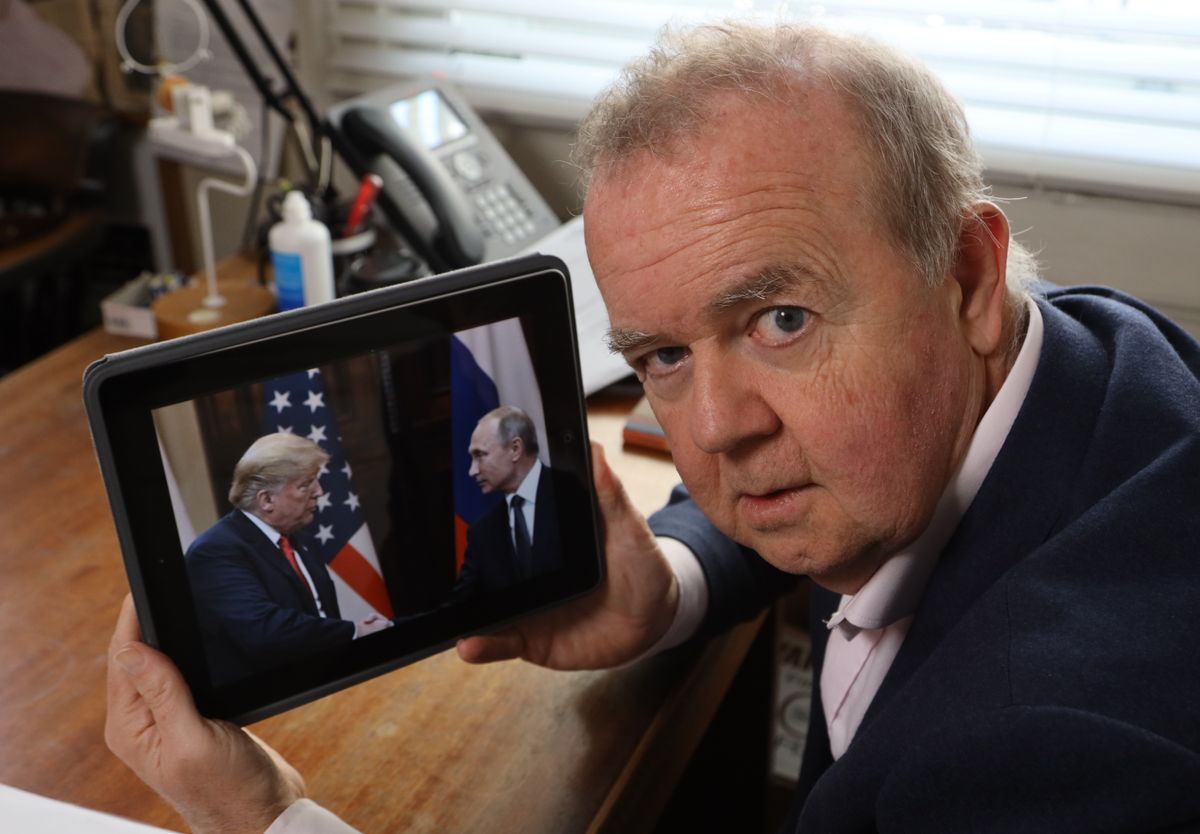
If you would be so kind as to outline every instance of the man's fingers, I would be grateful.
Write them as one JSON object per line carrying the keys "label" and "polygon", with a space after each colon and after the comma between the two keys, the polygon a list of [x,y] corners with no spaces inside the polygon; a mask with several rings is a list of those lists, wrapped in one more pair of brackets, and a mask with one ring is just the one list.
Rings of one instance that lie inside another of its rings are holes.
{"label": "man's fingers", "polygon": [[601,445],[593,440],[592,445],[593,480],[602,517],[607,520],[615,520],[632,511],[632,505],[622,483],[608,465]]}
{"label": "man's fingers", "polygon": [[134,642],[121,647],[112,655],[112,661],[130,679],[158,723],[173,722],[195,715],[199,724],[191,695],[180,673],[165,656],[144,644]]}
{"label": "man's fingers", "polygon": [[114,632],[110,642],[110,656],[121,646],[141,639],[140,629],[131,595],[125,594]]}
{"label": "man's fingers", "polygon": [[118,647],[110,656],[109,682],[110,697],[117,696],[112,705],[118,708],[116,715],[110,715],[110,721],[127,721],[154,725],[164,743],[182,749],[207,731],[203,720],[196,710],[192,696],[181,674],[167,657],[140,642],[131,642]]}
{"label": "man's fingers", "polygon": [[124,646],[139,640],[140,636],[138,624],[131,597],[126,594],[109,648],[107,678],[107,708],[105,734],[108,745],[119,757],[126,760],[126,753],[123,749],[127,739],[137,736],[141,729],[152,723],[152,717],[142,700],[133,680],[114,659]]}
{"label": "man's fingers", "polygon": [[506,631],[484,636],[471,636],[458,641],[456,648],[459,656],[464,662],[479,664],[519,658],[524,653],[525,641],[522,635],[516,631]]}

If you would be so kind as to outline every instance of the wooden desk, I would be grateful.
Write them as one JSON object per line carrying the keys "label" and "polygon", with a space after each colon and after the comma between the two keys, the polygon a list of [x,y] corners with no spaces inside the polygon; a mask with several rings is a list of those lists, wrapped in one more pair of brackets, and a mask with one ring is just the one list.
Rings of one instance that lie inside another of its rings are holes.
{"label": "wooden desk", "polygon": [[[518,662],[471,668],[448,652],[263,722],[253,728],[304,773],[311,796],[365,832],[630,832],[650,828],[755,637],[756,624],[743,627],[698,653],[674,654],[609,672],[555,673]],[[0,687],[0,783],[169,828],[182,828],[175,814],[108,752],[103,742],[104,680],[107,641],[126,587],[113,525],[88,435],[80,394],[82,371],[92,359],[137,343],[95,330],[0,381]],[[674,479],[673,468],[659,459],[621,452],[620,423],[631,403],[596,404],[588,422],[640,507],[650,509],[661,503]]]}

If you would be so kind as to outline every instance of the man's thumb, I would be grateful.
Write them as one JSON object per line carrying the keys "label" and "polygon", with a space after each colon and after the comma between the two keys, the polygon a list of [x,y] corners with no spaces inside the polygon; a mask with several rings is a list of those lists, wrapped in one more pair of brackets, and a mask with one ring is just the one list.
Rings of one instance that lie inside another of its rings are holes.
{"label": "man's thumb", "polygon": [[192,723],[199,723],[200,719],[195,709],[191,694],[182,676],[173,664],[164,656],[143,644],[131,643],[124,646],[113,655],[113,661],[130,679],[145,705],[153,715],[155,723],[164,734],[193,730]]}
{"label": "man's thumb", "polygon": [[136,679],[145,669],[145,654],[136,646],[131,644],[124,647],[115,654],[113,660],[127,674]]}
{"label": "man's thumb", "polygon": [[594,483],[597,499],[602,513],[607,517],[627,510],[630,503],[626,495],[623,485],[608,465],[602,446],[594,440],[591,445]]}

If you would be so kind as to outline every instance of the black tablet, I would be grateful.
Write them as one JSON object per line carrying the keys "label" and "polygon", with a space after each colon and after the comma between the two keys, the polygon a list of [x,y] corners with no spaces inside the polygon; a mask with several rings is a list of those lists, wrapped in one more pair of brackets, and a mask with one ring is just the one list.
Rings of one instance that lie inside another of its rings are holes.
{"label": "black tablet", "polygon": [[144,638],[178,663],[203,714],[247,724],[440,651],[465,634],[482,632],[592,590],[602,579],[602,561],[567,268],[554,257],[530,256],[450,273],[106,357],[90,366],[83,379],[86,408]]}

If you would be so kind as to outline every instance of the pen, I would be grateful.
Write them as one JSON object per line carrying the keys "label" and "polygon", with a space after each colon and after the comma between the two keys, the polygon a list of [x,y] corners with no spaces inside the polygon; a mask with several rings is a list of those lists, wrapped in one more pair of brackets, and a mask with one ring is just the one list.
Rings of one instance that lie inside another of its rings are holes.
{"label": "pen", "polygon": [[375,174],[367,174],[362,178],[358,192],[352,205],[343,230],[343,237],[348,237],[358,232],[361,225],[368,211],[374,203],[379,190],[383,184],[381,177]]}

